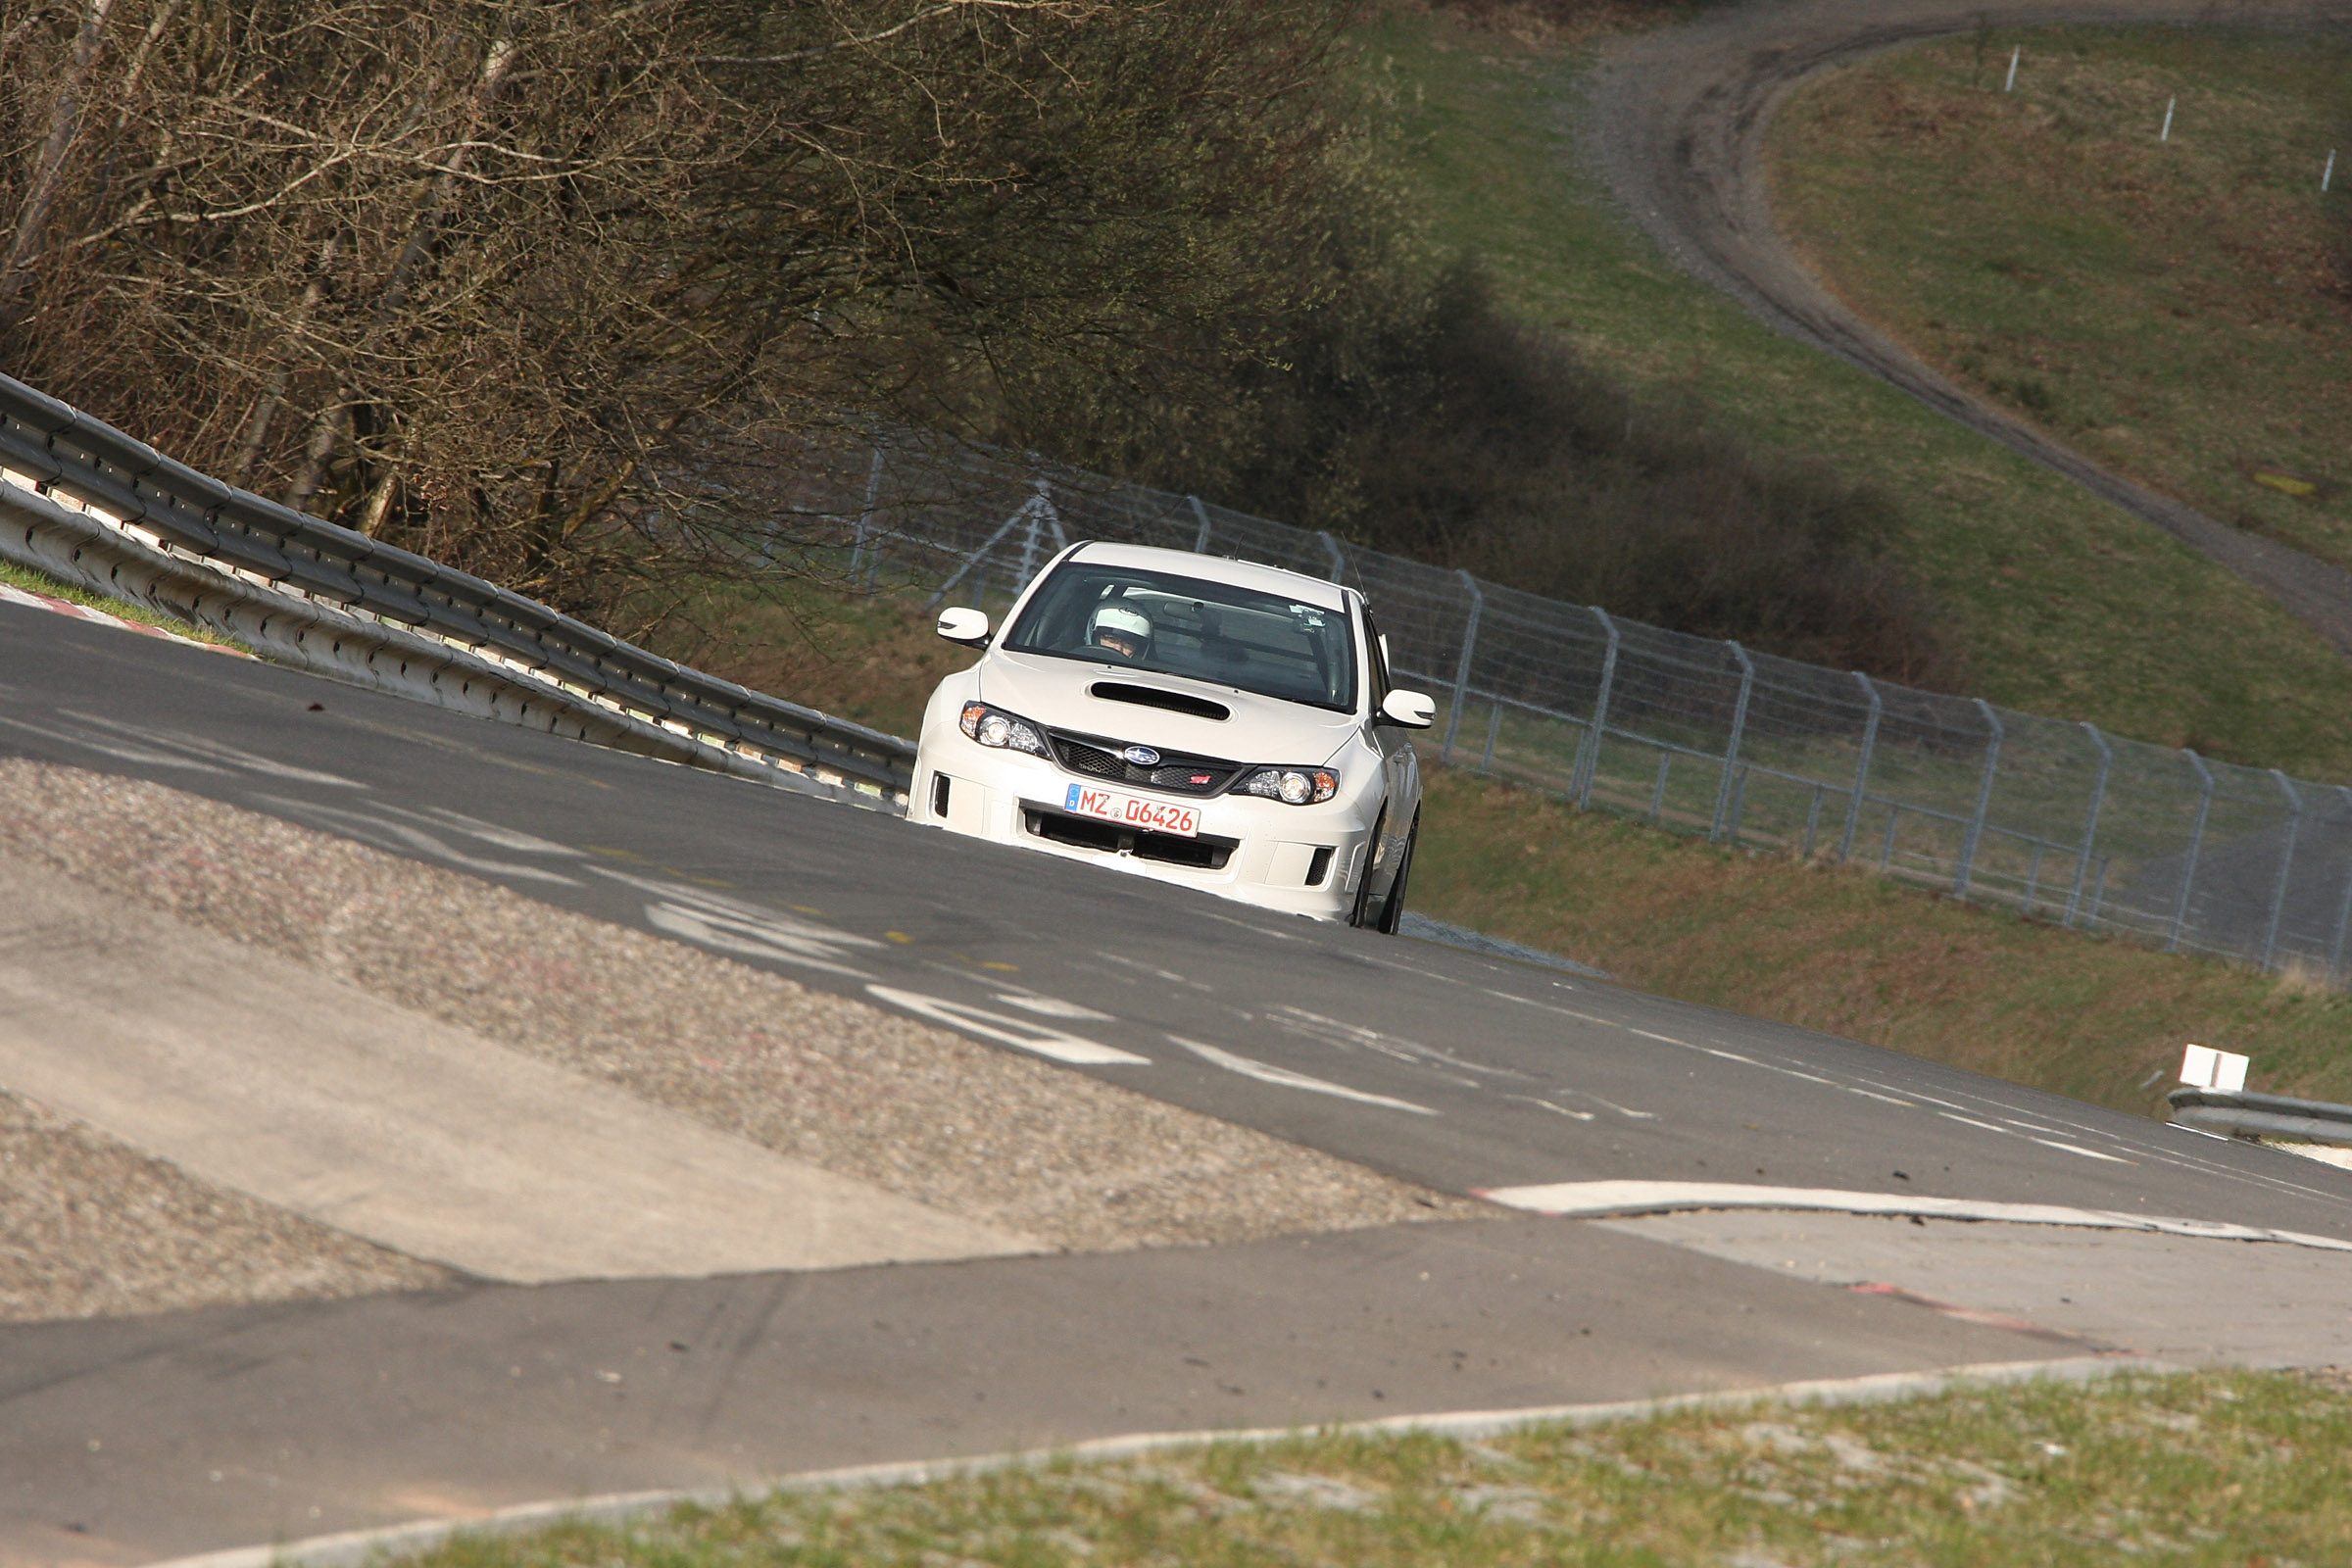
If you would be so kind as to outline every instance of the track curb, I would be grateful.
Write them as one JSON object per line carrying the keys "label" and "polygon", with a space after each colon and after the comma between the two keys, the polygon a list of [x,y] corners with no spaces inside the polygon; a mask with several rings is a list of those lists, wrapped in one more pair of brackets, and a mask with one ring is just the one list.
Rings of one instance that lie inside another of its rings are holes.
{"label": "track curb", "polygon": [[427,1551],[459,1536],[506,1536],[567,1523],[621,1525],[647,1519],[678,1505],[722,1506],[738,1498],[775,1492],[908,1486],[1066,1459],[1108,1460],[1215,1444],[1265,1445],[1311,1434],[1365,1435],[1418,1433],[1472,1441],[1537,1425],[1588,1426],[1689,1411],[1775,1405],[1836,1407],[1926,1396],[1963,1388],[2036,1382],[2085,1383],[2132,1371],[2169,1372],[2182,1369],[2172,1363],[2125,1353],[2047,1360],[1967,1364],[1922,1372],[1889,1373],[1622,1401],[1404,1415],[1306,1427],[1208,1430],[1120,1435],[1045,1449],[1020,1449],[967,1457],[884,1463],[793,1473],[717,1488],[657,1490],[517,1505],[470,1519],[432,1520],[160,1560],[147,1568],[359,1568],[402,1554]]}

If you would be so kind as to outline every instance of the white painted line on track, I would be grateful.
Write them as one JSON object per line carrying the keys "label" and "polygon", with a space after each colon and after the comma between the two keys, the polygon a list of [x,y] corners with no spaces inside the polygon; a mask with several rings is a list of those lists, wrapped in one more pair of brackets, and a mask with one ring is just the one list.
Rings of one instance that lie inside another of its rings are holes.
{"label": "white painted line on track", "polygon": [[582,885],[576,878],[536,865],[475,857],[454,847],[435,834],[373,810],[352,810],[274,795],[257,794],[251,798],[282,814],[397,854],[422,854],[482,877],[499,877],[575,887]]}
{"label": "white painted line on track", "polygon": [[122,722],[106,716],[62,708],[57,710],[61,716],[102,728],[135,743],[163,745],[250,771],[294,782],[359,790],[368,788],[363,783],[332,773],[290,764],[197,735]]}
{"label": "white painted line on track", "polygon": [[[1301,1428],[1292,1427],[1133,1434],[1083,1441],[1047,1450],[1029,1449],[949,1459],[897,1462],[791,1474],[716,1489],[649,1491],[530,1503],[464,1519],[439,1519],[193,1555],[151,1564],[148,1568],[355,1568],[434,1549],[455,1537],[496,1538],[570,1523],[620,1524],[662,1517],[683,1503],[714,1508],[773,1493],[914,1486],[1066,1460],[1111,1461],[1221,1444],[1263,1446],[1298,1438]],[[1315,1430],[1348,1436],[1425,1433],[1472,1442],[1537,1426],[1588,1427],[1689,1410],[1744,1410],[1763,1405],[1836,1407],[1930,1396],[1969,1387],[2042,1382],[2085,1383],[2128,1372],[2172,1370],[2168,1363],[2136,1356],[2107,1355],[2047,1360],[1967,1364],[1920,1372],[1886,1373],[1621,1401],[1404,1415],[1328,1424]]]}
{"label": "white painted line on track", "polygon": [[1530,1104],[1561,1116],[1582,1122],[1589,1122],[1596,1119],[1597,1113],[1561,1106],[1538,1097],[1510,1094],[1505,1099]]}
{"label": "white painted line on track", "polygon": [[1167,1039],[1217,1066],[1257,1081],[1423,1115],[1438,1115],[1438,1111],[1409,1102],[1355,1089],[1229,1053],[1221,1049],[1170,1034]]}
{"label": "white painted line on track", "polygon": [[2046,1204],[1953,1199],[1832,1189],[1808,1189],[1724,1183],[1606,1180],[1507,1188],[1474,1190],[1476,1195],[1509,1207],[1562,1217],[1605,1217],[1716,1209],[1756,1209],[1928,1217],[2145,1232],[2201,1239],[2274,1243],[2352,1253],[2352,1241],[2243,1225]]}
{"label": "white painted line on track", "polygon": [[1104,1022],[1115,1021],[1114,1015],[1078,1004],[1044,995],[1004,992],[994,993],[997,1002],[1042,1016],[1072,1020]]}
{"label": "white painted line on track", "polygon": [[2124,1156],[2106,1153],[2055,1139],[2034,1138],[2033,1142],[2052,1149],[2102,1161],[2130,1164],[2138,1163]]}
{"label": "white painted line on track", "polygon": [[877,999],[951,1029],[986,1038],[1030,1053],[1072,1065],[1150,1065],[1148,1057],[1055,1029],[1029,1018],[1017,1018],[965,1004],[870,983],[865,992]]}

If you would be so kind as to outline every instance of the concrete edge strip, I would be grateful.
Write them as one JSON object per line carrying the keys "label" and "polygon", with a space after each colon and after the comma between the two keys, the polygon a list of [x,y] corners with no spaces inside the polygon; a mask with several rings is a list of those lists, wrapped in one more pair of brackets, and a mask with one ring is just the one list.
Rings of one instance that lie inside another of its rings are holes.
{"label": "concrete edge strip", "polygon": [[433,1520],[318,1537],[274,1545],[240,1547],[160,1561],[148,1568],[354,1568],[437,1547],[454,1537],[516,1534],[565,1523],[625,1524],[686,1503],[710,1507],[768,1493],[911,1486],[1064,1459],[1111,1461],[1159,1451],[1223,1444],[1266,1445],[1301,1436],[1422,1433],[1472,1441],[1537,1425],[1587,1426],[1694,1410],[1740,1409],[1762,1404],[1832,1407],[1929,1396],[1958,1388],[2040,1381],[2086,1383],[2127,1371],[2180,1371],[2166,1361],[2122,1354],[2043,1360],[1975,1363],[1922,1372],[1888,1373],[1621,1401],[1392,1416],[1307,1428],[1207,1430],[1121,1435],[1046,1449],[1010,1450],[969,1457],[884,1463],[797,1473],[720,1488],[645,1491],[517,1505],[466,1520]]}
{"label": "concrete edge strip", "polygon": [[246,659],[254,657],[243,648],[185,636],[165,628],[120,616],[64,599],[25,590],[0,581],[0,602],[48,612],[171,642],[199,650]]}
{"label": "concrete edge strip", "polygon": [[1608,1218],[1705,1210],[1784,1210],[2016,1223],[2131,1231],[2211,1240],[2281,1244],[2329,1251],[2352,1252],[2352,1242],[2317,1235],[2228,1223],[2065,1206],[1826,1189],[1806,1189],[1739,1184],[1623,1180],[1475,1190],[1475,1195],[1511,1208],[1559,1217]]}

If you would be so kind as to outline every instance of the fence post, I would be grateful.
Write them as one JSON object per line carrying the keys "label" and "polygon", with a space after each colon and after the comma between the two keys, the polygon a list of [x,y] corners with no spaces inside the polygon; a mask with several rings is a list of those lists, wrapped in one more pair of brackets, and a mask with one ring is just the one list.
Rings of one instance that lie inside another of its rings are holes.
{"label": "fence post", "polygon": [[2165,951],[2169,953],[2178,952],[2182,937],[2195,873],[2215,790],[2215,779],[2199,756],[2190,748],[2181,752],[2201,780],[2202,793],[2189,847],[2185,855],[2180,890]]}
{"label": "fence post", "polygon": [[886,443],[877,441],[869,468],[863,500],[857,524],[849,574],[852,581],[859,581],[861,565],[865,568],[865,581],[869,587],[873,568],[878,565],[880,547],[876,543],[873,563],[866,563],[867,541],[884,468],[887,449]]}
{"label": "fence post", "polygon": [[1588,607],[1600,623],[1606,635],[1606,648],[1592,719],[1587,729],[1572,778],[1578,808],[1588,809],[1601,741],[1604,735],[1621,642],[1620,633],[1613,620],[1605,612],[1595,607]]}
{"label": "fence post", "polygon": [[2077,868],[2062,924],[2070,929],[2075,924],[2085,885],[2112,763],[2111,748],[2093,724],[2085,721],[2080,725],[2098,750],[2100,760],[2078,858]]}
{"label": "fence post", "polygon": [[1850,858],[1883,710],[1883,702],[1873,682],[1863,672],[1853,671],[1853,677],[1860,685],[1868,701],[1869,707],[1838,859],[1842,863]]}
{"label": "fence post", "polygon": [[1042,523],[1050,516],[1055,516],[1050,497],[1050,481],[1041,477],[1034,482],[1035,494],[1026,509],[1029,518],[1013,591],[1016,596],[1027,586],[1032,577]]}
{"label": "fence post", "polygon": [[1955,875],[1952,895],[1955,899],[1966,900],[1987,813],[2004,734],[2003,728],[1990,705],[1983,699],[1974,699],[1975,705],[1987,724],[1989,736],[1976,806],[1965,836]]}
{"label": "fence post", "polygon": [[1344,559],[1340,548],[1330,531],[1320,531],[1318,536],[1322,541],[1328,554],[1330,565],[1329,580],[1337,584],[1341,581],[1344,569]]}
{"label": "fence post", "polygon": [[2289,814],[2280,854],[2278,872],[2272,895],[2260,966],[2266,971],[2271,969],[2275,956],[2303,810],[2302,799],[2283,771],[2274,768],[2269,771],[2289,802]]}
{"label": "fence post", "polygon": [[[2340,978],[2342,973],[2342,957],[2348,922],[2352,922],[2352,854],[2348,854],[2344,889],[2339,899],[2329,951],[2328,972]],[[2337,786],[2337,791],[2345,803],[2348,828],[2352,828],[2352,787]]]}
{"label": "fence post", "polygon": [[1709,834],[1709,842],[1719,842],[1725,832],[1733,792],[1735,775],[1754,680],[1754,668],[1750,658],[1738,641],[1729,641],[1725,644],[1740,666],[1741,678]]}
{"label": "fence post", "polygon": [[1211,521],[1201,501],[1196,494],[1187,498],[1199,522],[1199,529],[1193,549],[1194,554],[1206,554],[1211,532]]}
{"label": "fence post", "polygon": [[1039,504],[1034,496],[1030,501],[1026,502],[1000,525],[978,549],[965,559],[963,563],[926,602],[926,610],[936,609],[956,586],[985,560],[1005,535],[1026,519],[1031,521],[1033,531],[1035,524],[1033,509]]}
{"label": "fence post", "polygon": [[1483,595],[1472,575],[1464,569],[1456,572],[1470,597],[1452,702],[1441,756],[1441,760],[1449,763],[1467,695],[1480,620],[1483,612]]}

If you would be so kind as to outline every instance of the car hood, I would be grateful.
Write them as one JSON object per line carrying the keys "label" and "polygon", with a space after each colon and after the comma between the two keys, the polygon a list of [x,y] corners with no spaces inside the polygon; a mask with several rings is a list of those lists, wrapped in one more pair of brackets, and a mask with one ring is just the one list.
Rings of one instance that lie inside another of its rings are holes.
{"label": "car hood", "polygon": [[[1317,764],[1329,760],[1360,722],[1352,715],[1261,696],[1203,681],[1067,659],[998,651],[976,668],[979,699],[1053,728],[1241,762]],[[1211,701],[1229,709],[1232,716],[1219,720],[1091,695],[1089,688],[1103,681],[1170,692]]]}

